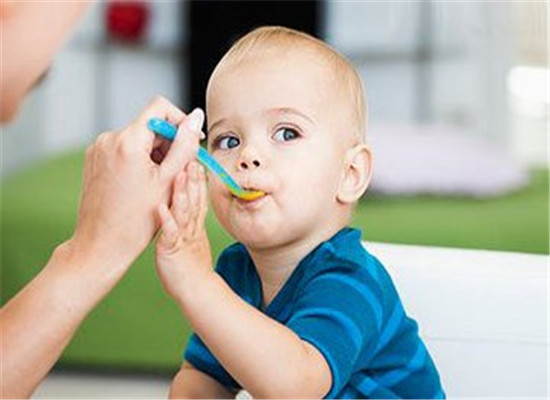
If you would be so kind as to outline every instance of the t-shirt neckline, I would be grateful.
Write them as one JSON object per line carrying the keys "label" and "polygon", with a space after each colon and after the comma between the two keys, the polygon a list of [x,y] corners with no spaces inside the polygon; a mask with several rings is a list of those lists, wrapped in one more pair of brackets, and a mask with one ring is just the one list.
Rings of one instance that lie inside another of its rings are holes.
{"label": "t-shirt neckline", "polygon": [[264,308],[263,301],[263,289],[261,280],[252,259],[246,250],[248,265],[251,271],[258,296],[256,307],[265,314],[272,317],[278,315],[284,305],[288,303],[288,297],[294,293],[296,285],[299,283],[308,266],[316,261],[328,251],[338,242],[348,235],[348,233],[358,230],[348,227],[344,227],[327,240],[320,243],[301,260],[271,301]]}

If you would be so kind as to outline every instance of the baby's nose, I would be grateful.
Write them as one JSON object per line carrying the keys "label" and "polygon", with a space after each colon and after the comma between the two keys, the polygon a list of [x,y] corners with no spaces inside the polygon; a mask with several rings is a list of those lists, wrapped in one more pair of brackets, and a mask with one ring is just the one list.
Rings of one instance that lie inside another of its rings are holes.
{"label": "baby's nose", "polygon": [[250,161],[241,161],[239,165],[241,169],[257,168],[260,167],[261,164],[259,160],[258,159],[254,159]]}

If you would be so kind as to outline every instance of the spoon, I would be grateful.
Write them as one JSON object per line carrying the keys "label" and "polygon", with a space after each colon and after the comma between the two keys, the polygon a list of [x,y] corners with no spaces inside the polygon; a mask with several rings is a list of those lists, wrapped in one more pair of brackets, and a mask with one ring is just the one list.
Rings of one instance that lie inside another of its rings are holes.
{"label": "spoon", "polygon": [[[204,148],[199,146],[199,149],[196,155],[199,162],[200,162],[212,172],[228,187],[232,194],[244,200],[252,201],[265,195],[264,191],[252,191],[243,189],[224,169]],[[169,140],[173,140],[177,133],[177,128],[166,121],[159,118],[153,118],[148,121],[148,128],[155,133]]]}

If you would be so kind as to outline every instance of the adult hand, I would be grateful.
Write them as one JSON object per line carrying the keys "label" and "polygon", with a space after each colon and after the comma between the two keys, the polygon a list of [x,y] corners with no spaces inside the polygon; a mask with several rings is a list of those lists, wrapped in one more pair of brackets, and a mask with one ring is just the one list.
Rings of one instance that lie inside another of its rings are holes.
{"label": "adult hand", "polygon": [[[163,98],[157,96],[134,122],[120,132],[109,132],[101,134],[92,146],[88,148],[86,153],[81,201],[76,229],[70,245],[74,253],[84,257],[106,257],[105,266],[112,269],[113,274],[123,273],[152,239],[159,227],[157,209],[161,203],[169,204],[174,178],[195,156],[198,147],[199,135],[195,132],[200,131],[204,118],[202,110],[196,110],[186,117],[184,113]],[[187,125],[192,125],[195,129],[187,129],[176,137],[171,144],[159,138],[147,128],[147,121],[153,117],[162,118],[183,129]]]}
{"label": "adult hand", "polygon": [[[147,121],[154,117],[163,118],[176,125],[189,124],[202,126],[203,114],[199,109],[188,116],[161,97],[155,99],[133,123],[119,133],[104,133],[87,149],[84,170],[83,186],[76,230],[72,238],[57,247],[45,268],[0,310],[0,353],[3,357],[0,372],[0,398],[27,398],[53,366],[83,319],[112,288],[153,237],[158,227],[156,211],[161,204],[169,201],[174,178],[196,154],[199,135],[179,134],[171,144],[160,139],[147,129]],[[198,128],[190,130],[198,132]]]}

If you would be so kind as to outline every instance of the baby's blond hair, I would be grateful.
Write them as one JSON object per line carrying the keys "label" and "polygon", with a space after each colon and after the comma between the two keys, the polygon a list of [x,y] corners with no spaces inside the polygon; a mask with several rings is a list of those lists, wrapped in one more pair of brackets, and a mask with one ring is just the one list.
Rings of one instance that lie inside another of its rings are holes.
{"label": "baby's blond hair", "polygon": [[217,65],[210,78],[209,86],[216,74],[230,64],[237,64],[253,52],[264,47],[285,44],[291,45],[302,44],[315,50],[327,61],[329,66],[335,69],[334,76],[338,78],[343,87],[345,96],[350,98],[353,109],[354,127],[357,139],[361,142],[365,142],[366,128],[366,103],[363,83],[359,74],[351,62],[323,41],[303,32],[280,26],[264,26],[253,30],[235,42]]}

